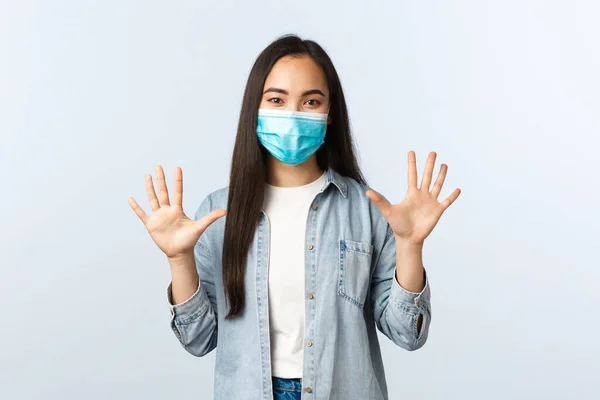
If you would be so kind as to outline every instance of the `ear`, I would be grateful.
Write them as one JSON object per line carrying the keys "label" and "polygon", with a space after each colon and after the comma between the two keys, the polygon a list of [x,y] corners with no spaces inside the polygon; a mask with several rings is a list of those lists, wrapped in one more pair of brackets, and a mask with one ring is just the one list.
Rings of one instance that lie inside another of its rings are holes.
{"label": "ear", "polygon": [[327,125],[331,124],[332,120],[332,119],[331,115],[328,115],[327,120]]}

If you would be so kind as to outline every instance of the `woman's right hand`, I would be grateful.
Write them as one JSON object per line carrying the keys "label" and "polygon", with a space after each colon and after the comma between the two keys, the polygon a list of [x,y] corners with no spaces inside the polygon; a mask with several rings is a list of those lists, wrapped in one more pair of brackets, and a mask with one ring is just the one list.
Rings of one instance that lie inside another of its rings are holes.
{"label": "woman's right hand", "polygon": [[182,209],[183,185],[182,171],[180,167],[175,167],[175,175],[174,194],[171,203],[169,196],[162,166],[156,166],[156,176],[159,192],[158,199],[155,192],[151,174],[146,175],[145,180],[147,193],[153,213],[149,217],[132,197],[128,198],[129,205],[142,221],[154,241],[162,251],[166,254],[168,258],[173,260],[188,254],[193,254],[194,247],[201,235],[209,225],[226,214],[225,209],[215,209],[198,220],[193,220],[187,217]]}

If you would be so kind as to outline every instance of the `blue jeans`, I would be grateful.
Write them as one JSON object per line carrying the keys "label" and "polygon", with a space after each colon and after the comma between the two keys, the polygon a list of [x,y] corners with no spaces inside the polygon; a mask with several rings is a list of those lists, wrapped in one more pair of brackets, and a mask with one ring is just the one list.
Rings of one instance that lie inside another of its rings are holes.
{"label": "blue jeans", "polygon": [[302,383],[301,378],[296,378],[288,379],[286,378],[272,377],[274,400],[300,400],[301,398]]}

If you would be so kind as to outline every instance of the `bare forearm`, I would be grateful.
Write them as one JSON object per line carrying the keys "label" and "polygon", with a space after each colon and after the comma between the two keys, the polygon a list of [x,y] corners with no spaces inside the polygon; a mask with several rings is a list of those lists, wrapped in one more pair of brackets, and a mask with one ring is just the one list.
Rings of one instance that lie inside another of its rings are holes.
{"label": "bare forearm", "polygon": [[422,262],[422,254],[423,244],[408,242],[395,235],[396,247],[396,278],[399,284],[407,291],[417,293],[422,291],[425,285],[424,274],[424,270]]}
{"label": "bare forearm", "polygon": [[172,296],[173,306],[182,303],[188,299],[197,291],[199,284],[199,277],[197,271],[193,252],[174,258],[169,258],[169,262],[171,267],[172,283]]}

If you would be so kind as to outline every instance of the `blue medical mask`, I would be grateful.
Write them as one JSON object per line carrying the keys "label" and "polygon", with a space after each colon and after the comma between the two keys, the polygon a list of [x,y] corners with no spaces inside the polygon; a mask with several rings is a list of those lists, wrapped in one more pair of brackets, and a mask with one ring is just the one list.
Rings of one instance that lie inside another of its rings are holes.
{"label": "blue medical mask", "polygon": [[327,124],[327,114],[308,112],[289,111],[274,109],[259,109],[256,132],[260,142],[275,158],[289,165],[295,166],[301,164],[317,151],[324,141]]}

